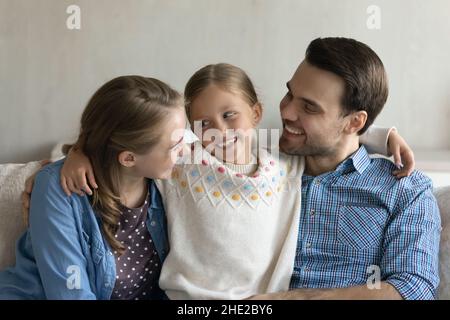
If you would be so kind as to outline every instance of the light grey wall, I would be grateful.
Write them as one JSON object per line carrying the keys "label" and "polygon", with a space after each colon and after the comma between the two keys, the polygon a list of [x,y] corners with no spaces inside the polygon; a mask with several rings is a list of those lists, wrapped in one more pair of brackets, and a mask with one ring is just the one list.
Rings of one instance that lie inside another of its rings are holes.
{"label": "light grey wall", "polygon": [[[52,145],[60,141],[68,140],[76,134],[81,113],[89,97],[101,84],[115,76],[126,74],[139,74],[160,78],[181,91],[189,76],[203,65],[219,62],[229,62],[245,69],[254,81],[265,107],[265,114],[262,127],[279,127],[278,103],[285,91],[285,85],[303,57],[306,47],[311,40],[320,36],[340,36],[353,37],[370,45],[382,58],[389,74],[391,94],[384,111],[377,123],[383,125],[395,125],[416,149],[450,149],[450,0],[339,0],[152,0],[0,0],[0,162],[21,162],[46,157]],[[67,30],[66,25],[66,9],[71,3],[81,7],[81,30]],[[381,30],[369,30],[366,25],[368,5],[377,4],[381,9]]]}

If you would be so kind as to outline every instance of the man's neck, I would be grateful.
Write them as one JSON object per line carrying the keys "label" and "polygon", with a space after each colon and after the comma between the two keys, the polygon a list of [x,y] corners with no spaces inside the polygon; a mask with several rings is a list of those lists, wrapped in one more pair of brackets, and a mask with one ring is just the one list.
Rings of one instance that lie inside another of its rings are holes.
{"label": "man's neck", "polygon": [[330,172],[335,170],[338,165],[358,150],[359,146],[359,140],[355,139],[350,142],[343,144],[345,145],[338,146],[335,152],[329,155],[321,156],[306,156],[305,158],[306,162],[305,167],[305,174],[312,176],[318,176],[325,173]]}

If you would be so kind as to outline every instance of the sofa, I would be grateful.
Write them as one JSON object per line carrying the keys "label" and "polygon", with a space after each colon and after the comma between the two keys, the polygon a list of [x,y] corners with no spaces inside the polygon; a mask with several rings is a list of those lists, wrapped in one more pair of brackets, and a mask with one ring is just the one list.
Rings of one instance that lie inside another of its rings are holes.
{"label": "sofa", "polygon": [[[15,248],[15,243],[18,238],[25,230],[25,226],[22,218],[21,205],[21,194],[26,179],[41,167],[40,162],[32,162],[25,164],[6,164],[0,165],[0,270],[13,265],[15,260],[14,254]],[[440,209],[443,229],[441,234],[440,253],[440,276],[439,299],[450,300],[450,186],[435,189],[434,193],[438,201]]]}

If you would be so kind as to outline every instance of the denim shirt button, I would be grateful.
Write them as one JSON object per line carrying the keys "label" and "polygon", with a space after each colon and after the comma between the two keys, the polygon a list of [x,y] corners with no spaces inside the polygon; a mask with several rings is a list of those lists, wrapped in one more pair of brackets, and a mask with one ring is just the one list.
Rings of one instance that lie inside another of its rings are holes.
{"label": "denim shirt button", "polygon": [[153,228],[156,224],[156,222],[155,221],[151,221],[151,223],[150,223]]}

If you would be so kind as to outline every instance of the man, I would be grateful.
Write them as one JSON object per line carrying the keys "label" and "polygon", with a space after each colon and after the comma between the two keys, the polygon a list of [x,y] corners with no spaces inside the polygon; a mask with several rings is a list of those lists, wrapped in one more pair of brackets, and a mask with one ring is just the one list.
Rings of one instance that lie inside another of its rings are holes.
{"label": "man", "polygon": [[291,291],[252,297],[259,299],[434,299],[439,281],[438,274],[438,255],[441,224],[437,205],[432,193],[431,180],[418,171],[398,181],[392,174],[395,165],[386,159],[371,159],[363,146],[359,146],[358,138],[373,122],[384,106],[388,95],[387,77],[381,60],[368,46],[355,40],[342,38],[326,38],[313,40],[307,49],[305,58],[287,84],[288,91],[280,104],[283,127],[283,133],[280,139],[280,149],[286,153],[305,157],[305,173],[302,179],[302,207],[295,266],[291,280]]}

